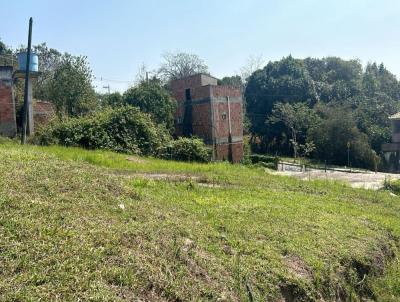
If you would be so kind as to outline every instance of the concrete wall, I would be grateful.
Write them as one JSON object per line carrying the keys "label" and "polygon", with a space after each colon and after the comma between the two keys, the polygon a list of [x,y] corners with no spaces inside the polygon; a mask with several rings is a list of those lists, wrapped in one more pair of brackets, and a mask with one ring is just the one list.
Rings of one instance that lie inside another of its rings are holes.
{"label": "concrete wall", "polygon": [[395,143],[400,143],[400,120],[394,119],[391,120],[392,136],[392,142]]}
{"label": "concrete wall", "polygon": [[171,89],[174,93],[174,91],[184,90],[188,88],[192,88],[204,86],[209,85],[217,85],[217,79],[211,76],[203,74],[196,74],[196,75],[173,81],[171,84]]}
{"label": "concrete wall", "polygon": [[16,136],[16,125],[15,106],[13,92],[13,84],[12,75],[13,69],[9,66],[0,66],[0,135],[3,136],[13,137]]}

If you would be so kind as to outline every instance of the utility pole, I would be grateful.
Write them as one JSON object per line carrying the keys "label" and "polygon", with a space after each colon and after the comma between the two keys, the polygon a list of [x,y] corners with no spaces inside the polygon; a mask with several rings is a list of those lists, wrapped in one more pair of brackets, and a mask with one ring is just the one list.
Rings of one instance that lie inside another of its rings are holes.
{"label": "utility pole", "polygon": [[103,88],[108,89],[108,95],[110,95],[110,85],[108,84],[107,86],[103,86]]}
{"label": "utility pole", "polygon": [[[348,167],[350,167],[350,142],[347,142],[347,157]],[[351,171],[351,168],[350,169]]]}
{"label": "utility pole", "polygon": [[28,107],[28,101],[29,85],[30,63],[31,48],[32,28],[32,24],[33,22],[32,17],[29,20],[29,26],[28,41],[27,58],[26,62],[25,79],[24,101],[23,114],[22,119],[23,117],[23,126],[21,140],[21,144],[25,144],[26,142],[27,123]]}

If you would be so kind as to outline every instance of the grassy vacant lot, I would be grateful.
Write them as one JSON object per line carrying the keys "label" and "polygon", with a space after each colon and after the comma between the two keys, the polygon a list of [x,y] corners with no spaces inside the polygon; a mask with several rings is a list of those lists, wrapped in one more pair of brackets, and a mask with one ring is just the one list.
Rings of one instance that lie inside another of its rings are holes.
{"label": "grassy vacant lot", "polygon": [[[303,182],[295,179],[270,175],[261,169],[225,164],[188,164],[133,157],[114,153],[57,147],[23,147],[10,143],[0,144],[0,301],[206,301],[400,301],[400,264],[398,259],[400,244],[400,197],[391,196],[387,191],[376,192],[352,189],[343,184],[324,181]],[[181,176],[192,176],[192,181]]]}

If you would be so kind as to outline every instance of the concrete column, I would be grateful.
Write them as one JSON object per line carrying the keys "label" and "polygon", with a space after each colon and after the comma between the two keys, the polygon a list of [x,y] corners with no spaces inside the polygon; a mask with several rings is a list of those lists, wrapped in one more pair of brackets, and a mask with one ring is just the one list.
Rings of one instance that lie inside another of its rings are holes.
{"label": "concrete column", "polygon": [[30,136],[34,134],[34,130],[33,107],[33,100],[32,83],[32,79],[33,78],[29,77],[28,102],[27,121],[27,136]]}

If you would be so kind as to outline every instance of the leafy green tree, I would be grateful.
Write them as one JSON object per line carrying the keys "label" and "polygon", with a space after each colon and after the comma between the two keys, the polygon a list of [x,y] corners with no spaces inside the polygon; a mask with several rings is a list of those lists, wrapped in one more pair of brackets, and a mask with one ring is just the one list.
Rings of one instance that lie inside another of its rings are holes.
{"label": "leafy green tree", "polygon": [[171,96],[167,90],[163,87],[158,79],[154,78],[148,81],[143,81],[138,85],[129,89],[124,93],[123,98],[125,103],[131,105],[138,107],[142,111],[150,114],[154,121],[158,124],[164,124],[166,128],[172,131],[174,124],[174,115],[176,108],[176,101]]}
{"label": "leafy green tree", "polygon": [[45,43],[33,46],[33,51],[38,55],[39,59],[39,67],[40,75],[38,79],[33,88],[33,93],[35,98],[43,100],[49,100],[49,92],[50,88],[49,86],[51,81],[54,76],[55,72],[62,62],[63,56],[59,51],[53,48],[49,48]]}
{"label": "leafy green tree", "polygon": [[239,75],[235,75],[233,76],[229,76],[221,78],[223,79],[218,80],[218,85],[224,85],[233,87],[238,89],[243,90],[244,86],[244,82],[243,84],[242,79]]}
{"label": "leafy green tree", "polygon": [[11,65],[11,57],[13,53],[11,49],[0,39],[0,65]]}
{"label": "leafy green tree", "polygon": [[307,139],[315,144],[315,157],[321,160],[325,160],[331,163],[342,165],[347,165],[348,143],[350,147],[350,162],[352,166],[364,167],[369,168],[374,168],[377,158],[376,154],[371,148],[369,144],[367,135],[361,132],[357,127],[355,119],[352,113],[348,108],[344,107],[319,106],[318,110],[321,116],[319,123],[313,126],[309,131]]}
{"label": "leafy green tree", "polygon": [[103,107],[107,107],[108,106],[114,108],[120,107],[126,105],[126,103],[121,93],[117,92],[112,92],[114,93],[100,95],[99,97],[101,100],[101,104]]}
{"label": "leafy green tree", "polygon": [[298,154],[300,143],[305,142],[307,130],[312,126],[317,123],[318,118],[314,110],[309,108],[306,103],[296,103],[292,104],[288,103],[276,103],[273,108],[271,116],[268,118],[267,123],[270,124],[283,123],[289,133],[290,138],[290,142],[293,148],[294,156],[296,158]]}
{"label": "leafy green tree", "polygon": [[292,103],[308,101],[311,104],[317,101],[317,96],[314,83],[302,61],[289,56],[277,62],[269,62],[262,70],[258,70],[249,77],[245,92],[246,104],[247,113],[251,122],[250,130],[253,136],[258,136],[265,142],[274,140],[279,137],[282,131],[281,127],[266,127],[265,122],[265,118],[271,114],[274,104],[279,103]]}
{"label": "leafy green tree", "polygon": [[304,64],[315,84],[315,86],[319,99],[324,102],[330,102],[334,101],[338,103],[345,104],[347,100],[360,94],[362,89],[362,72],[363,74],[362,66],[358,60],[346,60],[336,57],[328,57],[322,59],[308,58],[304,59]]}
{"label": "leafy green tree", "polygon": [[86,114],[97,109],[98,105],[95,93],[91,83],[92,79],[92,72],[86,57],[78,56],[64,55],[61,60],[60,65],[55,69],[53,77],[50,80],[48,85],[49,100],[54,103],[58,114],[72,116],[78,116]]}

